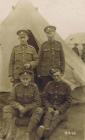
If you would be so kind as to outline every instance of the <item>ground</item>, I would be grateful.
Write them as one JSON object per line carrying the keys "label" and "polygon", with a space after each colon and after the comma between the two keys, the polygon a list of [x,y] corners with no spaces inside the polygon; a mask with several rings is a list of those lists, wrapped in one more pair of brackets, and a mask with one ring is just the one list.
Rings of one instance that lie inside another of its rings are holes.
{"label": "ground", "polygon": [[[69,140],[67,139],[72,140],[84,140],[84,131],[85,131],[84,127],[85,119],[84,121],[85,117],[85,105],[74,105],[76,106],[72,106],[68,113],[68,117],[66,121],[61,124],[60,125],[58,128],[56,128],[55,132],[53,134],[49,139],[50,140]],[[22,128],[17,128],[17,132],[15,140],[26,140],[24,139],[28,140],[27,137],[27,132],[26,134],[27,130],[26,132],[27,129],[24,127],[20,127]],[[33,132],[31,139],[33,140],[37,140],[37,138],[35,134]],[[72,133],[68,134],[66,133],[70,131],[70,132]]]}
{"label": "ground", "polygon": [[[78,102],[80,99],[81,101],[81,103],[77,104],[73,104],[69,110],[68,113],[68,118],[64,121],[66,122],[61,123],[56,129],[55,131],[49,139],[50,140],[69,140],[67,139],[72,140],[84,140],[85,138],[85,104],[84,102],[85,96],[84,92],[81,92],[85,90],[83,89],[79,89],[81,88],[77,89],[75,92],[71,93],[73,94],[73,98],[76,98]],[[17,128],[17,132],[16,135],[15,140],[28,140],[27,134],[26,131],[27,133],[27,128],[25,127],[20,127],[22,128]],[[31,138],[33,140],[38,140],[38,139],[35,134],[34,131]],[[76,95],[78,96],[75,96]],[[3,100],[2,101],[3,103]]]}

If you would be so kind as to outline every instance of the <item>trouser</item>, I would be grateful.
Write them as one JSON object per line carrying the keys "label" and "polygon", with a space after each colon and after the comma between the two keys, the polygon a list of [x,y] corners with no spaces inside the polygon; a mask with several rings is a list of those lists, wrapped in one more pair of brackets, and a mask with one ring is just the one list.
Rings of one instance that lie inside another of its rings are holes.
{"label": "trouser", "polygon": [[14,111],[9,105],[8,105],[4,107],[3,110],[3,114],[2,127],[1,134],[1,138],[6,138],[7,140],[11,140],[15,138],[16,130],[15,122],[15,118],[13,117]]}
{"label": "trouser", "polygon": [[67,113],[57,115],[56,113],[48,112],[47,110],[46,116],[45,114],[43,125],[44,123],[45,128],[50,128],[48,129],[44,132],[44,137],[48,137],[52,134],[55,129],[62,121],[66,119]]}
{"label": "trouser", "polygon": [[44,116],[43,120],[43,124],[45,128],[50,128],[50,126],[53,116],[53,112],[51,112],[47,111]]}
{"label": "trouser", "polygon": [[37,78],[37,84],[40,91],[43,91],[46,85],[49,81],[52,81],[52,78],[49,76],[41,76]]}
{"label": "trouser", "polygon": [[[16,131],[16,124],[15,126],[16,117],[14,117],[14,114],[16,114],[15,111],[11,106],[8,105],[4,107],[3,110],[3,118],[2,133],[2,137],[7,136],[5,137],[9,139],[7,140],[12,139],[15,137]],[[33,112],[31,118],[30,116],[30,120],[28,126],[28,132],[31,133],[32,131],[36,126],[39,122],[43,114],[43,109],[41,107],[37,107]]]}
{"label": "trouser", "polygon": [[36,108],[31,117],[30,120],[28,127],[28,132],[32,133],[30,132],[32,132],[35,127],[36,129],[36,127],[40,121],[43,114],[43,109],[39,107],[37,108]]}

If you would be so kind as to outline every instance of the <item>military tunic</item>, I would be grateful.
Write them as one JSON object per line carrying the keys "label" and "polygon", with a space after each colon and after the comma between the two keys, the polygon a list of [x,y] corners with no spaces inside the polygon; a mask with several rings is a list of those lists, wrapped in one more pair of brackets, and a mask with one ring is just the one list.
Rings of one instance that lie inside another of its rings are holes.
{"label": "military tunic", "polygon": [[22,68],[23,68],[25,64],[30,64],[32,69],[33,69],[37,66],[38,62],[38,56],[36,52],[35,48],[31,47],[33,46],[27,45],[23,45],[25,46],[17,45],[19,46],[15,46],[12,51],[11,58],[10,56],[9,71],[9,76],[11,76],[15,79],[19,79],[19,73],[20,73]]}
{"label": "military tunic", "polygon": [[39,91],[38,90],[37,85],[31,82],[30,82],[28,86],[25,86],[21,83],[17,84],[14,88],[13,91],[10,96],[10,101],[13,107],[15,108],[20,104],[24,106],[28,106],[29,108],[29,105],[31,109],[34,108],[32,109],[36,108],[36,107],[41,105],[41,100],[39,95]]}
{"label": "military tunic", "polygon": [[39,54],[39,61],[37,69],[38,79],[38,85],[40,90],[42,91],[47,83],[50,81],[51,81],[52,78],[49,76],[49,70],[53,69],[57,69],[62,73],[64,73],[65,67],[65,61],[64,54],[61,43],[55,40],[51,41],[47,41],[42,44]]}
{"label": "military tunic", "polygon": [[43,96],[43,101],[46,108],[51,107],[55,109],[56,111],[56,109],[59,110],[60,113],[64,113],[69,107],[71,103],[71,94],[70,96],[71,89],[67,83],[60,81],[62,82],[58,82],[53,81],[49,82],[45,88],[45,89],[42,96]]}
{"label": "military tunic", "polygon": [[46,42],[42,44],[41,49],[39,53],[39,58],[38,71],[38,75],[45,76],[49,75],[49,70],[53,69],[51,68],[57,69],[61,71],[61,73],[64,73],[65,67],[65,61],[64,54],[61,43],[55,40],[54,41],[50,42],[52,41],[46,41]]}
{"label": "military tunic", "polygon": [[[15,122],[18,122],[18,125],[22,125],[23,123],[23,118],[24,116],[25,124],[26,125],[28,125],[28,133],[31,133],[32,132],[35,127],[36,129],[36,127],[40,120],[42,116],[43,112],[43,110],[41,106],[41,100],[39,94],[38,88],[37,85],[31,82],[30,82],[28,86],[24,86],[22,83],[18,83],[17,85],[13,87],[13,90],[10,96],[9,101],[9,105],[5,106],[3,109],[3,121],[4,125],[3,125],[4,127],[2,128],[3,136],[5,135],[10,137],[14,137],[15,131],[16,131]],[[25,113],[21,117],[17,114],[20,114],[20,110],[19,109],[20,105],[21,105],[26,108]],[[12,130],[8,129],[10,128],[14,130]],[[25,120],[29,119],[28,120],[28,121]],[[30,122],[29,120],[30,118]]]}
{"label": "military tunic", "polygon": [[[49,128],[49,131],[45,134],[43,135],[46,137],[51,135],[51,134],[59,123],[63,120],[66,119],[67,114],[65,113],[67,113],[67,109],[70,107],[71,103],[71,96],[70,94],[71,90],[67,83],[60,81],[62,82],[58,82],[52,81],[50,82],[46,85],[46,86],[44,91],[42,95],[43,101],[43,105],[45,108],[45,114],[43,123],[45,127],[45,128]],[[53,109],[53,111],[49,111],[49,107]],[[57,110],[59,113],[58,115],[56,112]]]}

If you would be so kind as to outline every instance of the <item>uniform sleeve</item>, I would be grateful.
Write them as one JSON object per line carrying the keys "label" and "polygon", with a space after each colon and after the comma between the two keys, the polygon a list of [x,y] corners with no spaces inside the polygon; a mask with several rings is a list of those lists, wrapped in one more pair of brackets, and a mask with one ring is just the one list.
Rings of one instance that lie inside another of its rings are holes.
{"label": "uniform sleeve", "polygon": [[60,45],[61,49],[60,54],[60,62],[61,72],[64,73],[65,69],[65,58],[63,49],[61,43]]}
{"label": "uniform sleeve", "polygon": [[12,91],[10,95],[9,100],[11,106],[17,109],[18,108],[20,107],[18,106],[22,105],[20,103],[16,101],[16,87],[13,87]]}
{"label": "uniform sleeve", "polygon": [[67,110],[71,105],[72,100],[71,93],[71,88],[68,86],[66,89],[66,93],[64,102],[58,109],[60,113],[61,114],[62,114],[67,111]]}
{"label": "uniform sleeve", "polygon": [[41,62],[43,54],[43,45],[41,45],[41,46],[38,53],[39,57],[39,62]]}
{"label": "uniform sleeve", "polygon": [[39,69],[40,69],[43,56],[43,45],[41,45],[40,49],[39,47],[38,57],[39,55],[39,60],[37,70],[39,73]]}
{"label": "uniform sleeve", "polygon": [[34,90],[35,94],[34,92],[35,96],[35,99],[34,99],[37,106],[41,106],[41,100],[39,91],[37,85],[35,87],[35,92]]}
{"label": "uniform sleeve", "polygon": [[50,86],[50,81],[45,87],[45,88],[42,94],[42,100],[43,104],[46,108],[51,107],[52,107],[52,106],[49,101],[48,98],[48,93],[49,95],[48,90]]}
{"label": "uniform sleeve", "polygon": [[34,47],[33,49],[33,61],[30,62],[30,64],[33,69],[37,67],[36,66],[38,65],[39,58],[37,53]]}
{"label": "uniform sleeve", "polygon": [[13,75],[13,69],[15,61],[15,49],[13,48],[10,58],[9,67],[9,74],[8,72],[10,78],[11,75],[12,77]]}

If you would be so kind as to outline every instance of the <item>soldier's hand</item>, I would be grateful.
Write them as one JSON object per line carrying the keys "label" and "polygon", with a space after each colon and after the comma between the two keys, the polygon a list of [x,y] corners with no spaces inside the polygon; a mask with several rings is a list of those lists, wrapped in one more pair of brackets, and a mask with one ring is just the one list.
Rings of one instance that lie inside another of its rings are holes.
{"label": "soldier's hand", "polygon": [[52,107],[48,107],[48,111],[50,112],[54,112],[54,109]]}
{"label": "soldier's hand", "polygon": [[55,115],[59,115],[59,110],[55,110]]}
{"label": "soldier's hand", "polygon": [[61,73],[61,76],[64,77],[64,73]]}
{"label": "soldier's hand", "polygon": [[28,64],[24,64],[24,67],[27,69],[29,69],[31,66],[29,63]]}
{"label": "soldier's hand", "polygon": [[24,109],[24,113],[25,113],[30,110],[30,107],[25,107]]}
{"label": "soldier's hand", "polygon": [[14,82],[14,78],[13,77],[9,77],[11,83],[12,82],[13,83]]}
{"label": "soldier's hand", "polygon": [[23,114],[25,113],[25,109],[21,104],[18,109],[19,109],[20,113]]}
{"label": "soldier's hand", "polygon": [[62,72],[58,71],[56,72],[59,77],[61,74],[61,73]]}

